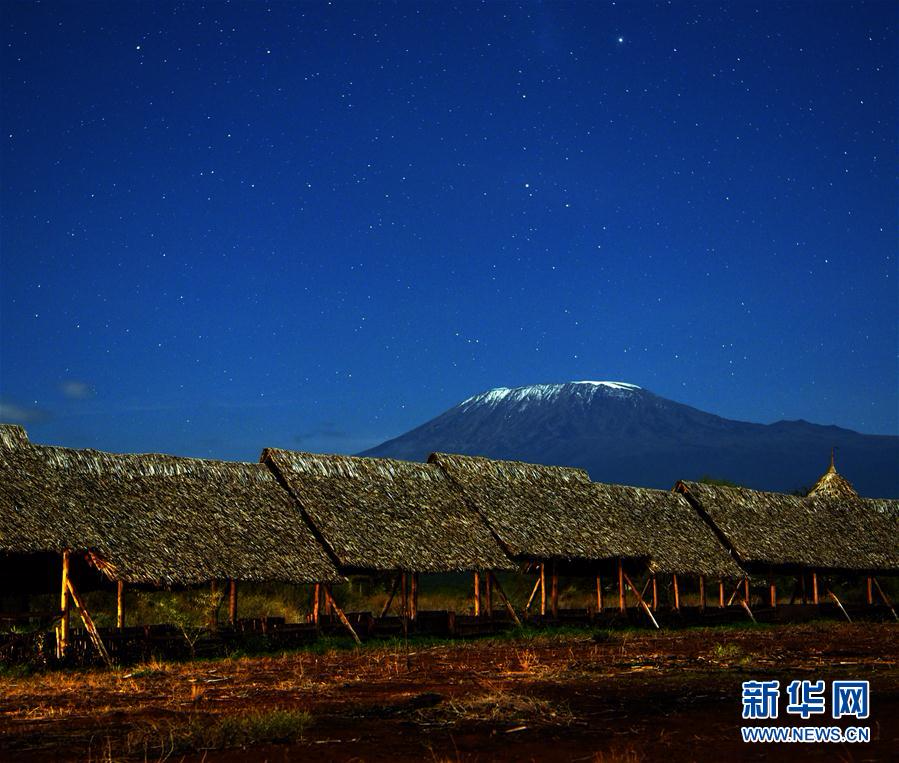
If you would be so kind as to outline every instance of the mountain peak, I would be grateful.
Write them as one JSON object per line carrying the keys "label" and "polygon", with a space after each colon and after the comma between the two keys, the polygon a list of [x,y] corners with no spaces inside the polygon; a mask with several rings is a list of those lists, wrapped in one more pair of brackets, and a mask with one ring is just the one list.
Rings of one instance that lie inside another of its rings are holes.
{"label": "mountain peak", "polygon": [[861,495],[899,496],[899,437],[873,436],[801,422],[781,422],[771,425],[730,420],[657,395],[628,382],[587,380],[513,387],[500,387],[479,393],[408,432],[367,451],[365,455],[425,461],[431,452],[454,453],[585,468],[594,480],[669,489],[678,481],[706,474],[765,490],[792,491],[819,475],[822,457],[838,446],[842,466]]}
{"label": "mountain peak", "polygon": [[514,388],[498,387],[475,395],[463,401],[459,407],[469,407],[475,405],[495,405],[501,402],[508,403],[516,403],[532,401],[546,401],[551,400],[567,392],[592,398],[597,393],[613,396],[628,396],[642,389],[638,386],[630,383],[617,381],[592,381],[587,380],[562,383],[528,385]]}

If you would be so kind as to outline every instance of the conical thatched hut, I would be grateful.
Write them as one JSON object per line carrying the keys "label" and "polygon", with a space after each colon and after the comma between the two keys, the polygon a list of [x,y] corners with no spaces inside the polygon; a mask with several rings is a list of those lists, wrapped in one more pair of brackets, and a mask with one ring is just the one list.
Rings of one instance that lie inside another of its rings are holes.
{"label": "conical thatched hut", "polygon": [[832,449],[831,454],[830,466],[824,474],[823,474],[809,492],[808,496],[815,496],[831,498],[857,498],[858,494],[848,480],[836,471],[834,461],[834,452]]}
{"label": "conical thatched hut", "polygon": [[[681,496],[668,491],[593,483],[584,470],[468,456],[434,453],[428,461],[444,470],[463,491],[469,503],[483,516],[511,556],[521,562],[541,565],[541,601],[545,602],[545,565],[600,569],[600,564],[627,561],[632,570],[648,566],[650,574],[692,574],[721,578],[742,578],[745,574]],[[624,588],[619,584],[619,604],[623,606]],[[626,574],[619,563],[619,583]]]}
{"label": "conical thatched hut", "polygon": [[386,459],[314,454],[269,448],[263,452],[262,459],[290,491],[305,516],[345,573],[391,572],[397,575],[405,604],[407,582],[411,584],[412,616],[416,615],[417,573],[494,571],[514,568],[483,520],[467,506],[458,490],[440,469],[431,465]]}

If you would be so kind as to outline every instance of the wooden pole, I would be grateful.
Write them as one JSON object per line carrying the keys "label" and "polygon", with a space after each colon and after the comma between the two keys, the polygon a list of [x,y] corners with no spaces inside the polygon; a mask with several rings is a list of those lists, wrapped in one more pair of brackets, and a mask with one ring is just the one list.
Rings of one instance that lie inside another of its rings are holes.
{"label": "wooden pole", "polygon": [[648,606],[642,596],[628,576],[623,573],[625,579],[635,596],[639,605],[643,608],[657,629],[661,628],[660,627]]}
{"label": "wooden pole", "polygon": [[776,608],[777,604],[776,587],[773,574],[772,572],[769,572],[768,578],[769,592],[769,603],[772,608]]}
{"label": "wooden pole", "polygon": [[313,589],[312,614],[312,622],[317,626],[319,625],[320,615],[320,603],[321,595],[320,597],[321,583],[315,583]]}
{"label": "wooden pole", "polygon": [[84,604],[80,598],[71,581],[71,577],[66,577],[66,584],[68,591],[71,595],[72,600],[79,612],[80,616],[92,642],[104,661],[107,667],[111,667],[112,663],[111,659],[100,637],[95,625]]}
{"label": "wooden pole", "polygon": [[540,579],[541,601],[541,616],[546,616],[546,598],[547,600],[546,591],[545,568],[545,563],[541,562],[540,565]]}
{"label": "wooden pole", "polygon": [[229,580],[229,622],[231,626],[235,626],[237,622],[237,606],[238,602],[237,581],[233,578]]}
{"label": "wooden pole", "polygon": [[419,579],[418,572],[413,572],[411,575],[411,605],[410,614],[411,620],[415,621],[417,619],[418,607],[418,587]]}
{"label": "wooden pole", "polygon": [[653,574],[651,579],[652,581],[652,610],[657,612],[658,602],[658,591],[657,578],[655,574]]}
{"label": "wooden pole", "polygon": [[876,578],[872,576],[872,581],[878,592],[880,596],[892,613],[895,619],[899,622],[899,616],[896,612],[890,599],[885,592],[884,592]]}
{"label": "wooden pole", "polygon": [[69,602],[69,576],[70,552],[66,550],[62,552],[61,593],[60,603],[61,613],[61,617],[60,622],[57,628],[57,657],[64,658],[68,649],[70,609]]}
{"label": "wooden pole", "polygon": [[502,587],[498,578],[493,574],[493,579],[496,589],[500,596],[508,613],[517,626],[521,627],[521,623]]}
{"label": "wooden pole", "polygon": [[492,600],[493,580],[493,576],[492,572],[488,571],[486,572],[485,589],[485,597],[486,611],[488,618],[492,618],[493,614]]}
{"label": "wooden pole", "polygon": [[558,618],[558,579],[556,561],[553,559],[552,566],[551,593],[551,598],[552,614],[553,618]]}
{"label": "wooden pole", "polygon": [[532,602],[535,597],[538,590],[540,588],[541,582],[540,576],[538,576],[534,586],[526,604],[524,611],[527,613]]}
{"label": "wooden pole", "polygon": [[618,578],[619,611],[622,613],[626,613],[626,605],[624,583],[623,560],[619,557],[617,562]]}
{"label": "wooden pole", "polygon": [[744,580],[742,579],[737,582],[737,583],[732,593],[727,601],[726,606],[730,606],[739,593],[741,588],[744,584]]}
{"label": "wooden pole", "polygon": [[724,600],[724,583],[723,579],[719,579],[718,588],[718,604],[719,608],[724,608],[725,605]]}
{"label": "wooden pole", "polygon": [[480,606],[481,602],[480,591],[480,578],[479,573],[476,569],[474,572],[474,616],[480,616]]}
{"label": "wooden pole", "polygon": [[383,618],[389,610],[390,606],[391,605],[399,586],[401,578],[399,573],[394,580],[390,593],[377,619]]}
{"label": "wooden pole", "polygon": [[848,622],[852,622],[851,618],[836,595],[828,588],[826,588],[827,595],[831,597],[843,613],[846,618]]}
{"label": "wooden pole", "polygon": [[872,576],[866,576],[866,601],[868,605],[873,605],[873,597],[872,580]]}
{"label": "wooden pole", "polygon": [[329,603],[330,607],[337,615],[339,619],[352,636],[357,645],[361,645],[361,641],[358,635],[354,629],[343,611],[336,602],[328,584],[322,586],[324,595]]}
{"label": "wooden pole", "polygon": [[818,577],[816,572],[812,572],[812,598],[814,606],[819,604]]}
{"label": "wooden pole", "polygon": [[677,574],[672,574],[672,579],[674,599],[674,609],[679,610],[680,603],[678,581]]}
{"label": "wooden pole", "polygon": [[750,602],[750,588],[749,577],[745,577],[743,583],[744,581],[744,599],[748,605]]}
{"label": "wooden pole", "polygon": [[401,582],[400,586],[401,598],[401,615],[404,620],[409,616],[409,603],[408,580],[407,574],[405,571],[401,573]]}
{"label": "wooden pole", "polygon": [[601,577],[600,575],[596,575],[596,589],[597,611],[602,613],[603,609],[603,597]]}
{"label": "wooden pole", "polygon": [[116,626],[118,630],[122,630],[125,624],[124,607],[124,583],[120,579],[117,583],[117,613]]}
{"label": "wooden pole", "polygon": [[699,604],[700,610],[704,611],[706,605],[706,601],[705,584],[704,575],[699,575],[699,597],[700,601]]}

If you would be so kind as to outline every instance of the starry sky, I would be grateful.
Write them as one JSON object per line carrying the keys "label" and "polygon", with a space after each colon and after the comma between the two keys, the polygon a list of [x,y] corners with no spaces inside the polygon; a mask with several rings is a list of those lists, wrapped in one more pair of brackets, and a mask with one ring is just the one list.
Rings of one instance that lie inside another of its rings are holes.
{"label": "starry sky", "polygon": [[897,6],[893,3],[576,3],[438,2],[25,3],[8,0],[2,6],[0,269],[0,419],[24,424],[35,441],[122,451],[152,451],[255,460],[263,445],[354,453],[416,426],[474,393],[493,387],[587,379],[623,380],[722,416],[762,422],[799,418],[876,433],[899,433],[899,391],[896,240]]}

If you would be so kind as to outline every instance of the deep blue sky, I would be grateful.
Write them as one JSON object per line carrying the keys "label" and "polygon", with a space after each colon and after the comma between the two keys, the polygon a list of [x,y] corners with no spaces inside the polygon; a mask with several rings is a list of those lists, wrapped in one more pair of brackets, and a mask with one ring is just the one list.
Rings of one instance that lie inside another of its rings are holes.
{"label": "deep blue sky", "polygon": [[255,459],[264,444],[351,453],[403,432],[484,388],[580,379],[620,379],[721,415],[760,422],[800,418],[878,433],[899,433],[899,276],[896,257],[897,6],[893,3],[361,3],[7,3],[2,4],[2,218],[0,222],[0,418],[24,422],[34,440],[103,448]]}

